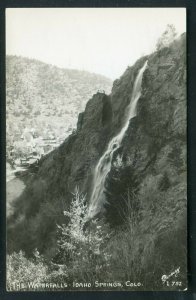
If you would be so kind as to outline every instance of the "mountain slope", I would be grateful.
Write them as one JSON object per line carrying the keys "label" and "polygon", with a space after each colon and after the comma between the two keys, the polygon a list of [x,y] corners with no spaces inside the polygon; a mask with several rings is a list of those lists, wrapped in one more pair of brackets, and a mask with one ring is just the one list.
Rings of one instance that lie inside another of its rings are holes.
{"label": "mountain slope", "polygon": [[[93,174],[96,164],[107,147],[109,140],[118,133],[123,123],[123,118],[130,99],[137,73],[148,58],[148,66],[143,76],[142,87],[142,94],[139,100],[137,110],[137,116],[132,119],[120,147],[114,156],[111,170],[105,184],[107,201],[105,217],[111,226],[117,230],[116,243],[109,245],[112,254],[115,249],[123,250],[129,241],[131,246],[131,260],[134,265],[139,265],[149,281],[153,285],[160,284],[162,275],[167,274],[180,267],[183,280],[186,281],[185,275],[186,271],[186,98],[186,36],[182,35],[180,39],[174,41],[171,45],[137,61],[135,65],[128,68],[120,79],[114,82],[112,93],[108,96],[98,92],[88,102],[84,113],[80,114],[78,121],[77,131],[68,137],[60,147],[42,159],[37,171],[29,181],[28,185],[22,196],[17,201],[15,215],[9,221],[8,239],[10,251],[23,249],[30,254],[33,249],[38,247],[41,252],[50,257],[54,256],[56,241],[56,224],[63,221],[63,210],[68,209],[74,188],[79,185],[81,191],[87,194],[87,202],[91,194]],[[131,235],[123,236],[124,222],[129,217],[131,223]],[[119,274],[118,268],[122,262],[114,261],[115,274]],[[19,236],[15,240],[15,232],[20,232]]]}
{"label": "mountain slope", "polygon": [[6,97],[7,129],[7,147],[8,153],[12,147],[14,143],[15,153],[19,147],[24,153],[25,143],[21,142],[21,137],[25,132],[32,133],[37,137],[48,138],[55,137],[53,138],[63,140],[76,126],[78,113],[84,110],[87,100],[100,89],[110,92],[112,84],[111,80],[103,76],[82,71],[64,69],[43,63],[39,61],[22,57],[12,56],[6,56]]}

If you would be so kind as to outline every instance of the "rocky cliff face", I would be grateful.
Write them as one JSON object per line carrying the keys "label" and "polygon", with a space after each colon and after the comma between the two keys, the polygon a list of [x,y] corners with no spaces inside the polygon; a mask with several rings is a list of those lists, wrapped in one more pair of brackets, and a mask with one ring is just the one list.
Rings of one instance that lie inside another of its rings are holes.
{"label": "rocky cliff face", "polygon": [[[184,204],[186,189],[186,64],[185,41],[185,35],[181,39],[172,44],[172,46],[155,53],[148,57],[148,67],[143,77],[143,91],[137,107],[138,112],[136,118],[132,119],[120,152],[124,161],[124,165],[128,165],[132,169],[132,173],[139,181],[137,187],[139,190],[143,183],[152,176],[152,181],[156,182],[167,181],[167,192],[173,191],[175,199],[175,193],[173,189],[185,191],[181,195]],[[128,90],[120,85],[118,89],[114,86],[112,94],[115,100],[117,94]],[[113,106],[116,111],[119,109],[117,100]],[[114,124],[118,124],[118,116],[114,120]]]}
{"label": "rocky cliff face", "polygon": [[[97,162],[105,150],[110,139],[117,133],[121,127],[126,108],[129,103],[136,75],[144,63],[148,58],[148,66],[143,76],[142,93],[137,106],[137,116],[132,119],[124,138],[121,147],[114,156],[112,168],[106,181],[106,193],[108,200],[106,217],[113,226],[121,225],[120,210],[126,206],[127,199],[131,197],[132,209],[137,215],[138,229],[148,245],[150,232],[153,236],[153,245],[158,245],[170,254],[176,251],[174,244],[164,246],[170,237],[174,237],[176,245],[182,245],[181,249],[185,248],[186,238],[186,117],[186,38],[183,34],[180,39],[176,40],[171,46],[154,53],[148,57],[144,57],[137,61],[135,65],[127,69],[121,78],[115,81],[110,96],[98,92],[88,102],[84,112],[80,114],[78,120],[77,131],[68,137],[60,147],[42,159],[36,172],[28,180],[27,187],[22,196],[17,200],[15,214],[8,222],[8,244],[10,251],[23,248],[28,252],[37,247],[43,252],[47,252],[55,246],[56,230],[56,222],[60,223],[63,217],[63,210],[68,207],[75,187],[79,186],[81,191],[87,195],[88,202],[92,186],[92,175]],[[21,233],[21,237],[16,240],[13,235],[16,231]],[[183,257],[184,251],[179,250]]]}

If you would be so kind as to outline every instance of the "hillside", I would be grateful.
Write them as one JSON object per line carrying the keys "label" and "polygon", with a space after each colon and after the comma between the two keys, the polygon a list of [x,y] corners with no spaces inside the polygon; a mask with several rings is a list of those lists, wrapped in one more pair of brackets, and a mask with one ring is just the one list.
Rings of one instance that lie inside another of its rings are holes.
{"label": "hillside", "polygon": [[[142,76],[141,91],[137,106],[137,113],[131,118],[119,148],[113,143],[111,166],[104,183],[104,193],[105,203],[100,205],[100,209],[96,217],[109,226],[112,233],[110,240],[106,242],[105,249],[109,254],[108,265],[103,263],[104,267],[100,272],[93,270],[91,275],[85,273],[86,266],[81,276],[92,276],[96,273],[100,280],[109,281],[119,280],[124,281],[129,279],[135,282],[142,281],[142,290],[186,289],[186,140],[186,37],[184,33],[179,39],[146,57],[139,59],[132,67],[128,67],[124,74],[114,82],[111,94],[96,93],[88,102],[84,112],[79,115],[76,131],[69,136],[58,148],[40,160],[38,169],[29,180],[23,194],[17,199],[14,214],[8,221],[8,249],[10,253],[22,249],[30,256],[35,247],[49,260],[57,258],[58,248],[57,244],[58,236],[56,225],[68,222],[62,211],[69,210],[72,202],[74,188],[78,187],[81,193],[86,194],[86,204],[90,202],[94,182],[95,167],[109,148],[109,142],[116,137],[123,126],[138,74],[147,60],[147,66]],[[165,286],[161,276],[165,274],[170,274],[179,269],[178,279],[180,286]],[[80,260],[78,269],[72,274],[82,281],[78,270],[82,270],[83,265]],[[107,166],[111,155],[107,155],[105,160],[105,164],[102,169]]]}
{"label": "hillside", "polygon": [[6,107],[7,129],[7,154],[9,158],[10,152],[14,146],[13,154],[15,157],[27,155],[33,151],[39,152],[39,138],[58,140],[57,145],[76,128],[77,118],[78,114],[84,110],[86,103],[90,97],[100,89],[105,91],[106,93],[110,92],[112,84],[111,80],[103,76],[82,71],[64,69],[43,63],[37,60],[14,56],[6,56]]}

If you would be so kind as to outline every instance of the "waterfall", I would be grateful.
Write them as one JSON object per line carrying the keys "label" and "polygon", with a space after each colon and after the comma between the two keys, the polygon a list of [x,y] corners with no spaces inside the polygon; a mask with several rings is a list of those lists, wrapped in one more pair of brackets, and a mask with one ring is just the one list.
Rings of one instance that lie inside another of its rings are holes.
{"label": "waterfall", "polygon": [[110,171],[114,152],[120,147],[121,143],[126,132],[129,126],[129,122],[132,118],[136,116],[136,109],[137,103],[141,95],[141,87],[143,74],[147,66],[147,60],[139,71],[136,77],[134,84],[130,102],[126,110],[126,114],[124,118],[123,126],[118,134],[114,137],[110,141],[106,150],[101,157],[97,164],[95,168],[93,182],[93,187],[91,196],[89,204],[89,211],[88,215],[89,219],[95,216],[101,209],[106,201],[105,202],[104,187],[105,181],[107,176]]}

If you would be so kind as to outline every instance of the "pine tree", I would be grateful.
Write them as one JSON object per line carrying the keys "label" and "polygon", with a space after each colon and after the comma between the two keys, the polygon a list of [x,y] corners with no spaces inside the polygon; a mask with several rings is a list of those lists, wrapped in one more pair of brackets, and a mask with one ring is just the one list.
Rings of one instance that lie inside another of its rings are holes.
{"label": "pine tree", "polygon": [[104,246],[109,237],[109,231],[107,225],[97,219],[95,220],[91,220],[89,225],[87,224],[88,216],[88,206],[86,202],[86,197],[80,193],[78,186],[74,192],[69,211],[64,211],[64,216],[68,218],[68,223],[66,224],[58,225],[59,233],[59,238],[58,242],[60,255],[60,264],[66,264],[69,269],[73,273],[82,272],[81,269],[85,270],[85,273],[91,272],[92,268],[96,269],[98,263],[100,265],[107,262],[109,256],[107,254],[104,248]]}

